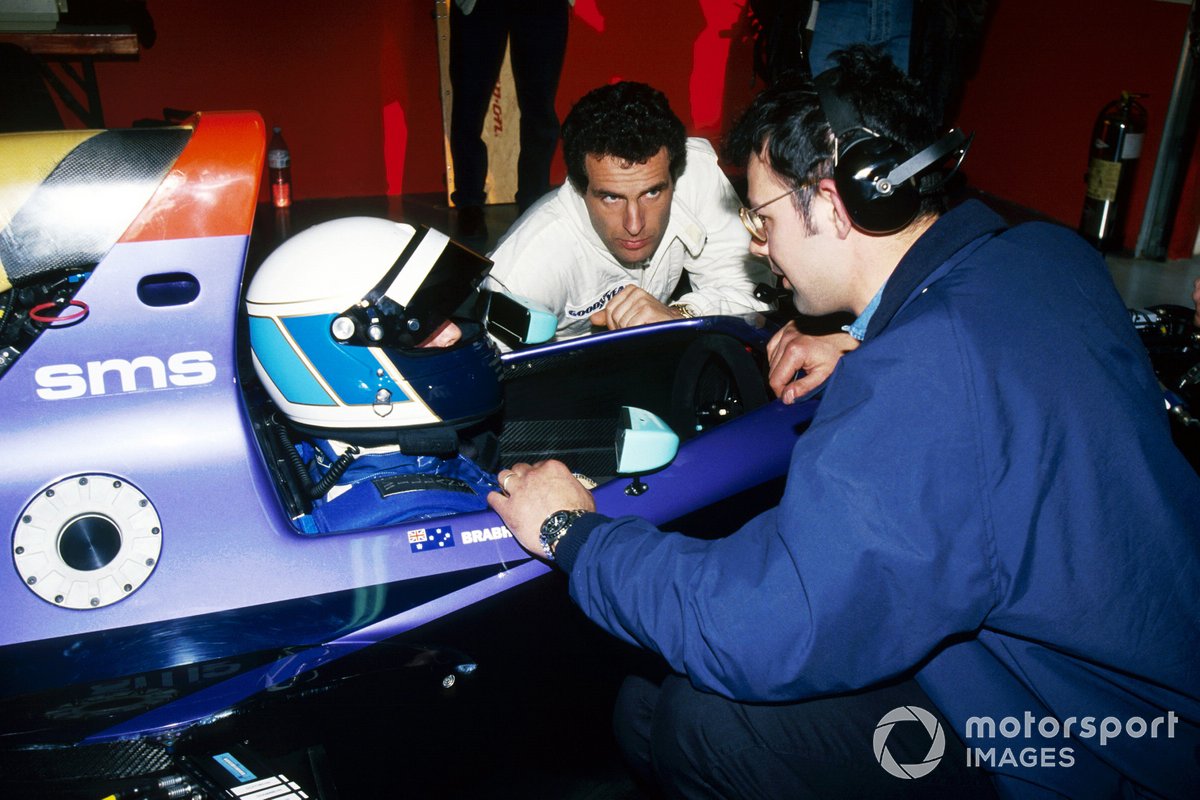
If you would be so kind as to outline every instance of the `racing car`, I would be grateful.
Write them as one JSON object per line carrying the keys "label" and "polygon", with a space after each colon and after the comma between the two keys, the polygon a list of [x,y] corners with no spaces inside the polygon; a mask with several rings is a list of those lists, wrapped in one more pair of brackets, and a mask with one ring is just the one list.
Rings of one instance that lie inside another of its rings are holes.
{"label": "racing car", "polygon": [[[344,388],[327,374],[291,381],[266,363],[272,358],[320,372],[317,355],[283,350],[309,335],[252,288],[268,266],[247,263],[264,155],[264,123],[254,112],[197,113],[182,124],[115,130],[11,134],[0,137],[0,215],[0,395],[6,447],[0,466],[0,501],[11,559],[0,580],[0,779],[24,787],[108,786],[104,781],[189,781],[200,794],[272,779],[231,745],[185,765],[188,745],[270,698],[305,691],[373,647],[405,667],[404,678],[447,694],[484,666],[454,635],[452,621],[538,583],[550,568],[521,549],[498,517],[482,503],[468,509],[420,502],[440,491],[463,492],[452,475],[390,481],[409,502],[380,516],[334,517],[318,513],[341,475],[324,482],[314,466],[321,414],[304,422],[304,409],[357,415],[342,455],[379,446],[409,403],[424,416],[406,427],[419,433],[453,427],[457,443],[465,430],[488,429],[490,447],[475,449],[479,499],[504,464],[557,457],[594,482],[597,506],[609,515],[634,514],[667,526],[778,479],[816,404],[768,403],[763,351],[770,325],[732,317],[689,319],[497,351],[488,337],[471,339],[483,367],[452,367],[421,380],[372,362],[369,376]],[[359,353],[390,350],[371,338],[382,318],[386,336],[408,336],[440,304],[468,310],[486,327],[491,307],[478,287],[488,263],[435,232],[404,225],[406,241],[438,242],[438,253],[422,271],[400,265],[408,290],[356,295],[313,325],[332,357],[361,338]],[[457,385],[491,370],[499,389],[478,415],[455,409],[487,392]],[[350,249],[325,267],[340,276],[357,263]],[[279,249],[304,251],[303,231]],[[401,315],[372,317],[378,306]]]}

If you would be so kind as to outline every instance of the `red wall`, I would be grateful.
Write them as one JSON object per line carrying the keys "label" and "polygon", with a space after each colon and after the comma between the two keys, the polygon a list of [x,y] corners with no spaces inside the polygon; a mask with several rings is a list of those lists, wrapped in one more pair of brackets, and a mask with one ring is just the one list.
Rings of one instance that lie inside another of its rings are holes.
{"label": "red wall", "polygon": [[433,3],[378,0],[331,3],[312,0],[171,0],[150,4],[158,40],[133,62],[104,62],[96,65],[108,126],[122,126],[138,118],[160,116],[162,106],[196,110],[249,109],[260,111],[269,125],[281,125],[292,152],[296,197],[349,196],[436,190],[442,185],[442,151]]}
{"label": "red wall", "polygon": [[[439,192],[445,188],[434,0],[356,0],[334,4],[312,0],[172,0],[151,5],[158,41],[135,61],[101,62],[97,67],[108,126],[120,127],[142,117],[158,117],[163,106],[187,109],[254,109],[262,113],[269,125],[281,125],[292,152],[295,191],[297,198]],[[662,89],[693,132],[718,136],[733,103],[740,108],[752,97],[749,36],[729,32],[743,11],[736,0],[636,3],[631,0],[576,0],[558,103],[561,116],[586,90],[618,78],[644,80]],[[726,61],[738,72],[726,89]],[[557,180],[565,175],[558,164]]]}
{"label": "red wall", "polygon": [[1188,6],[1154,0],[992,0],[995,8],[975,77],[967,84],[958,124],[978,133],[965,167],[972,185],[1076,226],[1082,210],[1092,128],[1101,109],[1125,90],[1150,94],[1141,100],[1148,113],[1148,126],[1126,221],[1125,243],[1131,247],[1136,241],[1187,26]]}
{"label": "red wall", "polygon": [[[353,0],[336,4],[313,0],[171,0],[149,4],[159,39],[134,62],[103,62],[97,66],[109,126],[124,126],[139,117],[157,117],[163,105],[189,109],[256,109],[273,125],[282,125],[293,153],[295,193],[299,198],[444,192],[442,137],[433,0]],[[1154,0],[993,0],[994,13],[976,76],[968,83],[958,123],[978,134],[966,168],[975,186],[1075,225],[1081,210],[1090,130],[1100,109],[1124,89],[1151,94],[1144,101],[1150,120],[1127,225],[1131,242],[1139,225],[1186,26],[1188,6]],[[586,90],[617,78],[644,80],[662,89],[692,132],[717,137],[753,94],[748,28],[740,0],[576,0],[558,100],[560,115]]]}

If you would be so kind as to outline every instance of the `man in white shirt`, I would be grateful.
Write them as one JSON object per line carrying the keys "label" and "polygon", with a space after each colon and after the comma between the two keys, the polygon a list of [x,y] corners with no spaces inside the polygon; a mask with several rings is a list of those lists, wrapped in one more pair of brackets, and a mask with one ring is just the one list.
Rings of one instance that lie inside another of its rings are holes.
{"label": "man in white shirt", "polygon": [[[716,153],[706,139],[689,138],[661,92],[641,83],[622,82],[597,88],[581,98],[564,121],[561,131],[569,181],[537,202],[513,226],[494,250],[490,285],[542,305],[558,315],[558,339],[589,333],[593,325],[616,329],[689,316],[754,313],[768,308],[752,296],[756,282],[772,281],[768,264],[746,252],[750,236],[738,217],[739,198],[718,165]],[[683,275],[689,280],[680,294]]]}

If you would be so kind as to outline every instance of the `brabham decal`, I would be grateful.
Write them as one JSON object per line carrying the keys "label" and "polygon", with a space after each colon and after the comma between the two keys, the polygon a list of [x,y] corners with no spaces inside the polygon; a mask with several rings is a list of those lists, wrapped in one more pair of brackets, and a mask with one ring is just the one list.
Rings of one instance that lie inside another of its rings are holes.
{"label": "brabham decal", "polygon": [[115,358],[99,361],[88,361],[86,365],[64,364],[44,366],[36,370],[37,395],[44,400],[56,400],[111,393],[125,393],[143,390],[205,385],[215,381],[217,373],[212,354],[205,351],[189,351],[170,355],[166,362],[154,356],[139,356],[130,360]]}
{"label": "brabham decal", "polygon": [[565,310],[566,316],[574,318],[585,318],[605,307],[609,301],[626,287],[622,285],[606,291],[600,298],[586,307],[581,309],[568,306]]}
{"label": "brabham decal", "polygon": [[464,545],[497,540],[505,538],[512,538],[512,534],[505,525],[474,530],[470,530],[461,532],[460,536]]}

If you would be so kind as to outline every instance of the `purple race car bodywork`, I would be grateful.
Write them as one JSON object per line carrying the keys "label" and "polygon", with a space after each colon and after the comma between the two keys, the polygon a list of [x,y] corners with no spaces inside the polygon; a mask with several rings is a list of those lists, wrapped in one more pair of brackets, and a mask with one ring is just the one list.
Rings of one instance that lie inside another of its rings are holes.
{"label": "purple race car bodywork", "polygon": [[[0,358],[5,457],[0,465],[0,496],[12,559],[0,581],[0,718],[0,747],[16,748],[173,737],[323,665],[481,602],[547,573],[549,568],[523,551],[491,511],[317,535],[301,533],[264,426],[266,402],[247,363],[241,296],[263,150],[263,122],[254,114],[200,115],[181,128],[132,131],[100,148],[95,139],[62,145],[9,220],[0,252],[9,282],[5,324],[21,326]],[[524,349],[504,355],[503,463],[547,456],[586,460],[611,444],[612,426],[586,434],[626,404],[647,407],[678,425],[694,423],[672,464],[644,480],[650,489],[638,497],[624,492],[630,481],[600,466],[596,502],[609,515],[635,514],[664,524],[784,474],[796,435],[814,408],[765,402],[761,371],[764,331],[734,319],[694,319]],[[128,217],[101,225],[75,215],[119,206],[108,174],[135,160],[141,164]],[[748,370],[762,397],[739,406],[746,379],[728,377]],[[65,235],[82,226],[94,241],[73,244]],[[468,658],[447,671],[471,669]]]}

